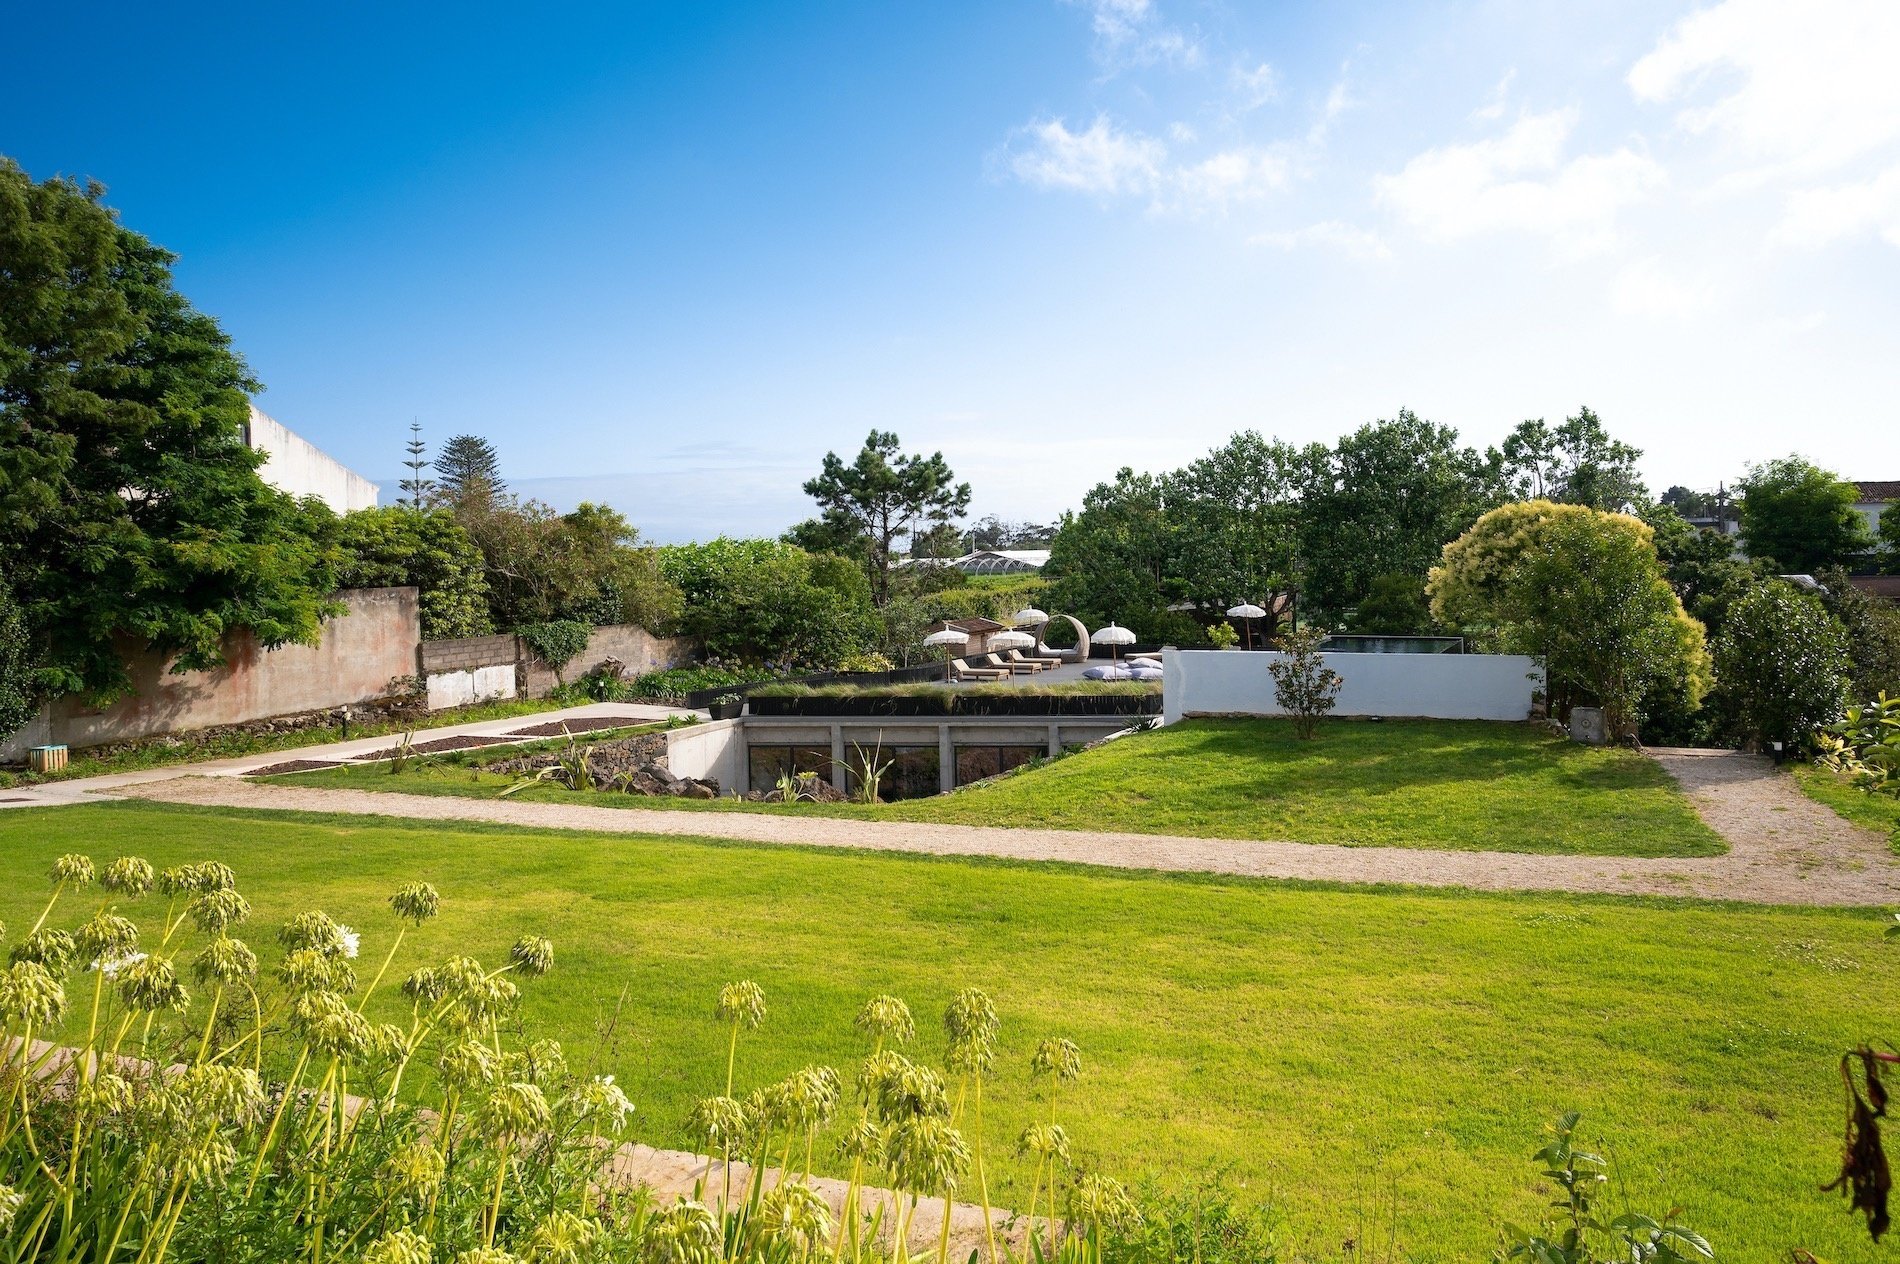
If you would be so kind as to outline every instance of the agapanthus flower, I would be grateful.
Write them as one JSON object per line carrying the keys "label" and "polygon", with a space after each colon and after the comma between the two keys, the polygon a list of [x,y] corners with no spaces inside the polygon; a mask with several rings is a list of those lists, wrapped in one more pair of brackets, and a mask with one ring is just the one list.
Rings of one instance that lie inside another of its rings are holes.
{"label": "agapanthus flower", "polygon": [[277,967],[277,976],[294,994],[305,995],[321,992],[348,993],[354,989],[356,981],[354,972],[341,957],[329,956],[313,948],[298,948],[286,954]]}
{"label": "agapanthus flower", "polygon": [[448,980],[435,967],[418,967],[407,977],[402,985],[402,992],[413,1000],[432,1004],[442,999],[448,989]]}
{"label": "agapanthus flower", "polygon": [[312,992],[293,999],[290,1009],[290,1018],[313,1046],[333,1056],[355,1060],[373,1051],[375,1030],[371,1023],[338,995],[330,992]]}
{"label": "agapanthus flower", "polygon": [[150,890],[155,880],[154,867],[143,858],[132,856],[123,856],[115,859],[106,866],[102,875],[102,885],[108,890],[131,899],[137,899]]}
{"label": "agapanthus flower", "polygon": [[200,1115],[207,1114],[225,1125],[244,1126],[256,1121],[265,1104],[265,1095],[257,1073],[252,1068],[220,1064],[197,1064],[186,1068],[176,1079],[174,1087]]}
{"label": "agapanthus flower", "polygon": [[95,879],[95,868],[91,859],[83,854],[69,853],[56,860],[50,870],[50,880],[57,885],[62,884],[77,888],[89,885]]}
{"label": "agapanthus flower", "polygon": [[1032,1076],[1052,1075],[1059,1081],[1074,1081],[1079,1077],[1081,1066],[1079,1050],[1074,1043],[1064,1038],[1050,1038],[1040,1042],[1032,1058],[1031,1065]]}
{"label": "agapanthus flower", "polygon": [[991,1070],[994,1064],[996,1035],[1000,1024],[993,1004],[985,993],[975,988],[966,988],[959,992],[946,1009],[944,1022],[948,1038],[947,1065],[954,1073],[981,1075]]}
{"label": "agapanthus flower", "polygon": [[840,1096],[841,1088],[838,1075],[832,1068],[824,1066],[808,1066],[781,1081],[777,1095],[784,1122],[800,1128],[819,1128],[830,1121]]}
{"label": "agapanthus flower", "polygon": [[440,1151],[427,1140],[418,1140],[395,1150],[385,1161],[381,1170],[382,1179],[404,1194],[417,1195],[425,1193],[441,1182],[446,1169],[445,1160]]}
{"label": "agapanthus flower", "polygon": [[567,1210],[557,1210],[550,1213],[535,1226],[528,1243],[528,1258],[531,1264],[580,1264],[599,1234],[600,1224]]}
{"label": "agapanthus flower", "polygon": [[195,897],[187,906],[187,914],[202,933],[213,935],[221,934],[229,928],[246,920],[252,911],[248,902],[235,888],[220,888]]}
{"label": "agapanthus flower", "polygon": [[914,1023],[910,1009],[903,1000],[895,996],[885,994],[874,997],[863,1006],[855,1018],[856,1026],[874,1037],[900,1045],[908,1042],[914,1036]]}
{"label": "agapanthus flower", "polygon": [[759,985],[751,981],[739,981],[724,985],[719,991],[715,1012],[719,1020],[735,1023],[747,1030],[757,1029],[762,1023],[766,1013],[765,996]]}
{"label": "agapanthus flower", "polygon": [[1139,1209],[1120,1182],[1099,1173],[1085,1173],[1069,1188],[1068,1215],[1071,1223],[1093,1224],[1123,1231],[1137,1227],[1142,1219]]}
{"label": "agapanthus flower", "polygon": [[426,1238],[406,1228],[398,1228],[375,1240],[362,1254],[362,1264],[431,1264],[433,1248]]}
{"label": "agapanthus flower", "polygon": [[836,1151],[840,1158],[848,1160],[869,1160],[878,1158],[883,1152],[883,1132],[867,1111],[860,1110],[856,1117],[846,1124],[836,1144]]}
{"label": "agapanthus flower", "polygon": [[615,1084],[613,1074],[594,1077],[577,1087],[570,1095],[570,1104],[576,1116],[583,1120],[599,1120],[610,1131],[618,1131],[634,1111],[634,1105],[621,1088]]}
{"label": "agapanthus flower", "polygon": [[352,960],[358,957],[360,946],[360,934],[347,925],[338,924],[337,932],[341,947],[341,952],[344,957]]}
{"label": "agapanthus flower", "polygon": [[149,955],[143,952],[129,952],[95,958],[87,968],[100,973],[108,980],[114,980],[125,970],[145,961]]}
{"label": "agapanthus flower", "polygon": [[206,945],[193,960],[193,974],[202,983],[216,983],[229,986],[255,979],[258,967],[256,954],[241,940],[221,935]]}
{"label": "agapanthus flower", "polygon": [[279,940],[290,951],[309,950],[324,956],[341,958],[346,955],[342,927],[326,914],[320,911],[312,910],[296,915],[279,930]]}
{"label": "agapanthus flower", "polygon": [[56,1021],[64,1011],[66,1000],[65,989],[57,977],[38,961],[15,961],[0,978],[0,1022],[17,1020],[29,1025],[42,1026]]}
{"label": "agapanthus flower", "polygon": [[647,1223],[643,1255],[648,1264],[710,1264],[719,1257],[721,1241],[720,1227],[712,1212],[702,1204],[691,1200],[683,1200],[650,1216]]}
{"label": "agapanthus flower", "polygon": [[445,1046],[437,1061],[437,1066],[445,1081],[452,1087],[464,1089],[491,1082],[496,1078],[496,1058],[491,1049],[480,1041],[464,1039],[455,1041]]}
{"label": "agapanthus flower", "polygon": [[451,1264],[527,1264],[520,1257],[503,1249],[491,1247],[475,1247],[457,1254]]}
{"label": "agapanthus flower", "polygon": [[530,1083],[515,1081],[499,1085],[490,1093],[485,1105],[485,1114],[502,1133],[519,1134],[537,1131],[546,1127],[550,1118],[550,1108],[540,1088]]}
{"label": "agapanthus flower", "polygon": [[729,1153],[742,1145],[747,1128],[746,1108],[739,1102],[729,1096],[717,1095],[700,1099],[689,1112],[688,1125],[694,1135],[704,1138],[711,1153]]}
{"label": "agapanthus flower", "polygon": [[79,956],[95,962],[99,959],[122,956],[134,949],[138,940],[138,927],[127,918],[102,910],[94,915],[73,934],[73,942]]}
{"label": "agapanthus flower", "polygon": [[401,887],[390,899],[391,906],[398,917],[418,926],[437,915],[440,905],[440,896],[433,886],[425,882],[416,882]]}
{"label": "agapanthus flower", "polygon": [[77,1092],[76,1103],[82,1114],[100,1117],[122,1115],[133,1107],[135,1099],[134,1087],[124,1078],[111,1072],[103,1072],[81,1083]]}
{"label": "agapanthus flower", "polygon": [[25,1195],[10,1185],[0,1184],[0,1234],[9,1231],[25,1201]]}
{"label": "agapanthus flower", "polygon": [[550,939],[538,936],[522,936],[512,947],[510,957],[512,964],[524,973],[533,976],[544,975],[552,967],[554,950]]}
{"label": "agapanthus flower", "polygon": [[912,1115],[946,1115],[948,1111],[947,1093],[942,1077],[932,1069],[915,1063],[900,1054],[888,1050],[877,1056],[866,1060],[860,1072],[859,1091],[866,1102],[874,1107],[886,1121],[895,1121]]}
{"label": "agapanthus flower", "polygon": [[829,1243],[832,1231],[831,1209],[824,1198],[807,1183],[795,1181],[782,1181],[762,1198],[754,1225],[765,1242],[785,1247],[796,1257],[801,1257]]}
{"label": "agapanthus flower", "polygon": [[212,1132],[191,1137],[183,1146],[168,1152],[173,1172],[191,1182],[201,1184],[216,1182],[228,1173],[237,1161],[237,1153],[232,1143],[221,1133]]}
{"label": "agapanthus flower", "polygon": [[141,959],[126,964],[117,974],[122,997],[129,1008],[137,1012],[152,1013],[164,1010],[184,1010],[189,1000],[189,991],[180,980],[171,958],[137,954]]}
{"label": "agapanthus flower", "polygon": [[73,935],[63,930],[43,927],[32,932],[9,952],[9,962],[30,962],[40,964],[54,974],[63,975],[70,967],[75,956],[77,947]]}
{"label": "agapanthus flower", "polygon": [[235,873],[227,866],[215,860],[169,868],[158,875],[157,885],[161,892],[168,895],[200,895],[214,890],[234,888],[236,883]]}
{"label": "agapanthus flower", "polygon": [[1033,1155],[1043,1159],[1054,1158],[1066,1163],[1070,1156],[1069,1141],[1065,1130],[1061,1125],[1046,1123],[1031,1123],[1022,1131],[1017,1143],[1017,1152],[1021,1155]]}
{"label": "agapanthus flower", "polygon": [[898,1188],[916,1194],[947,1194],[953,1191],[970,1162],[970,1152],[960,1133],[942,1115],[913,1115],[897,1123],[886,1142],[886,1166]]}

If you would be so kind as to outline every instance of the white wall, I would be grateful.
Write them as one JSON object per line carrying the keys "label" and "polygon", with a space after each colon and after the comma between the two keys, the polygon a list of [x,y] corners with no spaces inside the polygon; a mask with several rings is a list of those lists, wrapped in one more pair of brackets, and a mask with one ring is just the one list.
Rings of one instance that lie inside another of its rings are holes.
{"label": "white wall", "polygon": [[517,672],[513,663],[428,674],[426,678],[427,705],[431,711],[486,701],[517,697]]}
{"label": "white wall", "polygon": [[740,719],[707,722],[667,731],[667,766],[674,776],[716,781],[723,796],[736,789],[742,795],[749,789],[747,771],[747,748]]}
{"label": "white wall", "polygon": [[267,454],[267,460],[258,470],[263,481],[296,497],[318,496],[338,514],[377,506],[378,485],[347,468],[254,406],[250,410],[250,447]]}
{"label": "white wall", "polygon": [[[1334,714],[1522,721],[1529,718],[1533,691],[1541,687],[1541,671],[1536,660],[1527,656],[1493,655],[1328,653],[1321,657],[1343,679]],[[1164,649],[1164,723],[1196,715],[1279,715],[1269,664],[1285,656],[1272,652],[1184,651]]]}

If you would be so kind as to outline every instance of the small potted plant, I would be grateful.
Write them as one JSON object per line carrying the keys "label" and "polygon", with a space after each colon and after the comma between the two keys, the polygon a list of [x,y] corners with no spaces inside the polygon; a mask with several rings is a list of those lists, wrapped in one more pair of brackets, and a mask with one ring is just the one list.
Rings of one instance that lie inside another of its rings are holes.
{"label": "small potted plant", "polygon": [[728,692],[717,696],[709,706],[710,718],[714,720],[723,720],[739,718],[742,710],[744,701],[742,694]]}

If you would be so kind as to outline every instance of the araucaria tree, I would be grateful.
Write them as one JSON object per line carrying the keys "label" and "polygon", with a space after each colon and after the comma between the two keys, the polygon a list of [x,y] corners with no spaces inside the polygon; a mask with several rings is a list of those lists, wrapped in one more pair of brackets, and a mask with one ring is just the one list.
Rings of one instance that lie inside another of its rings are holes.
{"label": "araucaria tree", "polygon": [[444,442],[433,463],[438,489],[443,496],[452,500],[484,490],[493,494],[506,492],[506,485],[501,475],[498,453],[487,439],[473,434],[457,434]]}
{"label": "araucaria tree", "polygon": [[1703,627],[1686,613],[1665,578],[1647,525],[1632,517],[1544,500],[1506,505],[1485,515],[1465,534],[1445,548],[1441,565],[1432,571],[1428,586],[1435,618],[1493,637],[1504,650],[1543,657],[1551,711],[1562,717],[1577,703],[1601,706],[1613,735],[1635,737],[1641,700],[1657,685],[1674,685],[1693,710],[1711,681]]}
{"label": "araucaria tree", "polygon": [[302,507],[258,478],[259,456],[245,442],[249,394],[259,388],[215,320],[193,308],[172,286],[170,254],[118,224],[98,185],[55,179],[36,184],[14,163],[0,158],[0,571],[11,583],[29,634],[36,694],[78,691],[103,702],[131,689],[120,645],[142,646],[172,657],[175,671],[209,668],[224,662],[225,637],[247,627],[261,644],[314,643],[334,585],[326,555],[310,534]]}
{"label": "araucaria tree", "polygon": [[421,426],[413,420],[409,428],[410,438],[405,444],[405,458],[402,463],[410,473],[399,482],[399,488],[411,509],[421,509],[435,490],[437,483],[425,475],[431,464],[427,456],[427,447],[421,436]]}
{"label": "araucaria tree", "polygon": [[826,453],[820,474],[805,484],[804,491],[818,502],[825,522],[863,542],[866,573],[875,603],[881,607],[889,600],[892,553],[896,540],[921,535],[966,514],[972,493],[968,483],[958,483],[940,452],[925,456],[901,453],[897,434],[873,430],[854,461],[848,465],[834,453]]}

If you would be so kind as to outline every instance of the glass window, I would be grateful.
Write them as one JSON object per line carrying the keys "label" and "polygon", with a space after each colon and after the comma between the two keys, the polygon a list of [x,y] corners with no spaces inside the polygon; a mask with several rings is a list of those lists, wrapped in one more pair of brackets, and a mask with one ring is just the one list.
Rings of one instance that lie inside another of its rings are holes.
{"label": "glass window", "polygon": [[888,801],[932,796],[941,792],[939,751],[936,746],[922,747],[868,747],[848,752],[846,762],[852,773],[850,781],[854,789],[858,781],[855,770],[864,759],[879,765],[887,765],[879,781],[879,800]]}
{"label": "glass window", "polygon": [[961,786],[1014,769],[1046,754],[1046,747],[1019,745],[1004,746],[961,746],[957,748],[957,769],[956,784]]}
{"label": "glass window", "polygon": [[755,791],[767,791],[775,788],[780,777],[789,774],[814,773],[823,778],[829,779],[831,767],[830,748],[791,746],[752,746],[748,748],[749,788]]}

